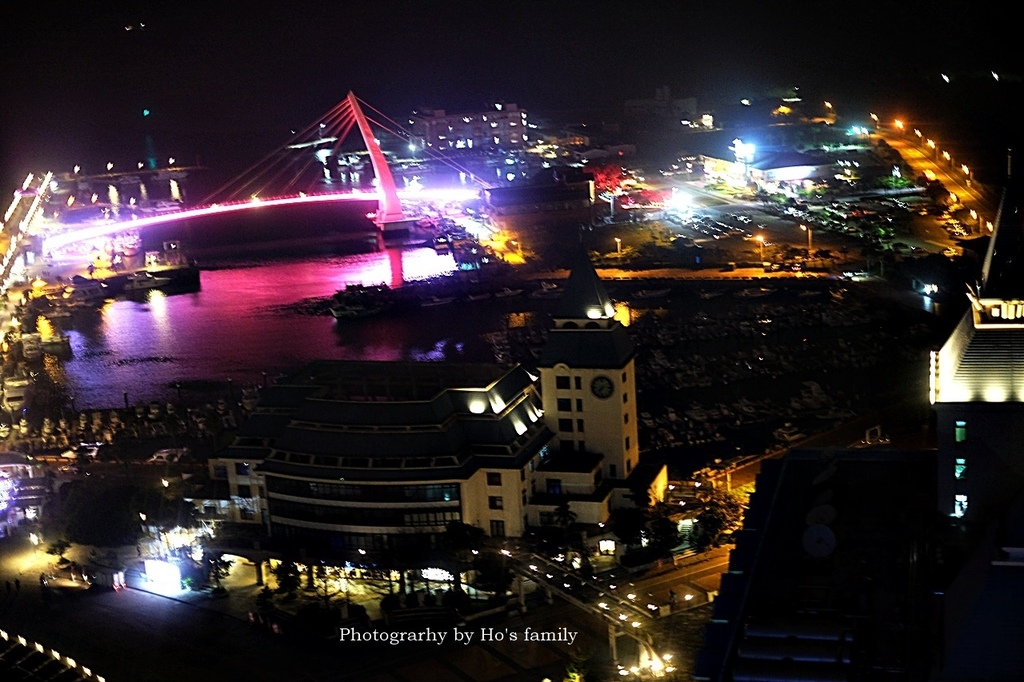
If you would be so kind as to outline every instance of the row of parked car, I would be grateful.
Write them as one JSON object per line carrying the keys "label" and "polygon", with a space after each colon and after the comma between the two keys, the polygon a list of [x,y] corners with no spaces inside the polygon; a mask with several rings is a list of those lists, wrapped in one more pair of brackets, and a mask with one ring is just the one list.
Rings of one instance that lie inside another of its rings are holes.
{"label": "row of parked car", "polygon": [[[90,461],[98,458],[100,449],[106,445],[104,443],[81,443],[77,446],[63,451],[60,456],[64,459],[82,461]],[[166,464],[179,462],[189,454],[189,448],[183,447],[179,448],[161,448],[144,461],[148,464]]]}

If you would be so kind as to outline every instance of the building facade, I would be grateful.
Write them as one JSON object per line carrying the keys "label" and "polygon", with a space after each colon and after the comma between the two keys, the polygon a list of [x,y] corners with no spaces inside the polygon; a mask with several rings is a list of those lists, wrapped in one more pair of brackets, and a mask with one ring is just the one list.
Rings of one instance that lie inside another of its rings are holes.
{"label": "building facade", "polygon": [[[320,361],[264,389],[249,419],[241,426],[232,445],[211,462],[211,480],[221,488],[220,501],[197,497],[196,504],[226,520],[262,520],[271,545],[279,552],[339,561],[432,565],[450,551],[446,533],[453,522],[474,526],[493,539],[524,537],[530,529],[553,523],[557,508],[567,505],[579,524],[596,528],[608,520],[613,508],[663,497],[667,482],[667,468],[639,468],[634,350],[592,265],[584,256],[570,274],[536,373],[524,367],[450,363]],[[260,510],[248,512],[250,499]]]}
{"label": "building facade", "polygon": [[932,353],[930,373],[930,400],[937,414],[939,512],[969,520],[988,519],[1024,488],[1024,300],[1024,270],[1019,262],[1024,249],[1024,227],[1020,210],[1020,180],[1011,176],[1003,195],[983,265],[980,282],[969,294],[970,306],[942,349]]}
{"label": "building facade", "polygon": [[413,112],[408,121],[411,131],[412,143],[422,148],[444,152],[448,151],[492,148],[519,149],[532,144],[529,133],[527,112],[521,109],[514,103],[495,103],[487,110],[463,113],[449,113],[441,109],[424,109]]}

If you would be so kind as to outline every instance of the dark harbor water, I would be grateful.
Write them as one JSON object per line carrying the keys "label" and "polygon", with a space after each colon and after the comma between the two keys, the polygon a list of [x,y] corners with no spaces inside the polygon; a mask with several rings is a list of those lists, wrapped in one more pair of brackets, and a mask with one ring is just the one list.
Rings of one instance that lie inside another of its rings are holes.
{"label": "dark harbor water", "polygon": [[198,395],[255,385],[317,359],[494,361],[493,353],[482,334],[507,326],[512,307],[496,300],[459,302],[352,321],[336,322],[331,315],[313,314],[313,304],[352,283],[373,284],[442,277],[454,269],[454,260],[424,247],[340,256],[249,258],[243,263],[218,262],[201,271],[199,291],[167,295],[156,290],[137,300],[110,300],[99,310],[81,313],[56,322],[71,338],[71,354],[54,370],[79,408],[123,406],[125,391],[130,402],[177,399],[180,391],[186,402]]}

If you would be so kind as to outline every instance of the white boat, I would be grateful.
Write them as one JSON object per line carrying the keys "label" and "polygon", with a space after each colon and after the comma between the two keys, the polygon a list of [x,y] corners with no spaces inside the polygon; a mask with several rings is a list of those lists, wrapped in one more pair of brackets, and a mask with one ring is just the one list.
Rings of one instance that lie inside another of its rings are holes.
{"label": "white boat", "polygon": [[421,305],[427,307],[444,305],[450,303],[454,300],[454,297],[439,297],[435,295],[421,301]]}
{"label": "white boat", "polygon": [[519,288],[515,289],[505,287],[500,290],[493,295],[497,298],[513,297],[517,296],[523,293],[523,289]]}
{"label": "white boat", "polygon": [[124,286],[124,291],[128,292],[141,291],[157,288],[168,284],[173,280],[165,277],[159,277],[147,272],[140,272],[129,275]]}
{"label": "white boat", "polygon": [[558,284],[542,281],[540,289],[533,291],[530,295],[531,298],[553,298],[561,296],[562,291]]}
{"label": "white boat", "polygon": [[74,283],[66,287],[62,296],[63,303],[73,307],[80,306],[95,305],[101,303],[110,297],[109,288],[105,283],[95,280],[83,280]]}
{"label": "white boat", "polygon": [[775,290],[768,288],[761,287],[759,288],[746,288],[736,292],[736,296],[746,298],[754,298],[766,296],[773,293]]}
{"label": "white boat", "polygon": [[3,388],[4,398],[9,401],[14,400],[19,400],[24,399],[26,393],[31,383],[31,379],[24,376],[15,376],[13,377],[5,377],[3,380]]}
{"label": "white boat", "polygon": [[353,302],[336,305],[331,307],[330,311],[333,317],[337,320],[371,316],[382,311],[384,307],[368,306]]}
{"label": "white boat", "polygon": [[773,436],[777,439],[787,443],[793,443],[807,437],[798,427],[791,423],[787,422],[783,426],[778,428],[773,431]]}
{"label": "white boat", "polygon": [[41,340],[40,344],[43,351],[55,354],[65,353],[71,350],[71,343],[70,338],[67,334],[57,333]]}
{"label": "white boat", "polygon": [[43,349],[40,335],[36,333],[23,333],[20,338],[22,350],[22,354],[25,360],[37,360],[43,355]]}
{"label": "white boat", "polygon": [[634,296],[639,299],[658,298],[663,297],[669,294],[671,290],[670,288],[665,288],[661,289],[642,289],[635,292]]}

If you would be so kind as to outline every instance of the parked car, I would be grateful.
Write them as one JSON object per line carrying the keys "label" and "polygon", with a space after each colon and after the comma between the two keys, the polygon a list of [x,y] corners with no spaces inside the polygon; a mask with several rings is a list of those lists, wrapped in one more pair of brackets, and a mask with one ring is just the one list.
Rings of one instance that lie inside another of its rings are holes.
{"label": "parked car", "polygon": [[176,463],[189,452],[187,448],[165,448],[157,451],[147,459],[147,463],[156,464]]}
{"label": "parked car", "polygon": [[97,457],[100,445],[99,443],[82,443],[77,446],[61,453],[61,457],[67,459],[93,459]]}

